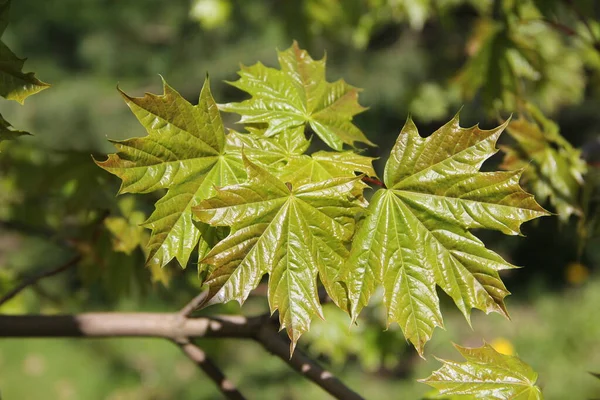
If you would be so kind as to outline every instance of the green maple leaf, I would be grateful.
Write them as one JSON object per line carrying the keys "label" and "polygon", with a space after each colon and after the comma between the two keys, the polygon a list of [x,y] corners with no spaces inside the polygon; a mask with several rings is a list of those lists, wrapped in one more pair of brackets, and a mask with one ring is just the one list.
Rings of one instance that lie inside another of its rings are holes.
{"label": "green maple leaf", "polygon": [[297,127],[285,130],[275,137],[267,137],[262,130],[249,128],[250,133],[242,133],[231,131],[227,134],[227,139],[230,149],[237,151],[241,154],[242,151],[254,162],[269,170],[269,172],[276,173],[284,168],[293,159],[304,154],[307,150],[310,144],[303,134],[303,127]]}
{"label": "green maple leaf", "polygon": [[344,289],[333,281],[348,252],[346,247],[354,232],[355,217],[362,210],[354,200],[362,189],[358,184],[360,177],[334,179],[292,187],[244,157],[248,176],[247,182],[218,189],[215,196],[201,202],[193,211],[200,221],[211,225],[232,226],[230,235],[215,246],[202,262],[213,265],[212,270],[205,283],[209,285],[208,303],[224,302],[234,300],[243,303],[252,289],[256,287],[264,274],[270,274],[268,299],[272,312],[279,310],[282,329],[286,328],[293,347],[302,333],[306,332],[314,315],[323,316],[317,292],[317,277],[321,280],[329,294],[340,307],[345,308]]}
{"label": "green maple leaf", "polygon": [[579,191],[587,168],[584,160],[580,156],[580,151],[574,148],[561,136],[557,125],[543,116],[539,110],[529,106],[534,121],[522,118],[512,121],[508,126],[507,130],[509,134],[516,142],[517,146],[501,146],[506,154],[500,168],[507,169],[525,168],[523,176],[525,182],[530,184],[533,191],[537,197],[543,200],[549,199],[551,203],[556,209],[561,220],[566,222],[572,214],[582,216],[582,211],[578,201]]}
{"label": "green maple leaf", "polygon": [[191,208],[214,193],[214,187],[232,184],[246,178],[239,154],[226,153],[226,140],[223,126],[217,106],[212,97],[207,79],[202,89],[198,106],[194,106],[164,82],[164,95],[147,94],[140,98],[133,98],[121,92],[131,110],[148,132],[148,136],[113,142],[118,150],[118,154],[111,154],[106,161],[96,163],[123,180],[119,193],[146,193],[161,189],[167,189],[167,194],[156,203],[156,209],[144,224],[153,230],[149,243],[148,263],[163,266],[175,257],[184,268],[193,250],[200,241],[200,249],[206,249],[206,244],[199,230],[193,223]]}
{"label": "green maple leaf", "polygon": [[540,388],[535,385],[537,378],[537,373],[528,365],[515,356],[501,354],[488,344],[479,348],[466,348],[457,345],[453,345],[467,361],[462,363],[437,359],[442,362],[443,366],[429,377],[420,381],[439,390],[439,395],[449,395],[461,398],[492,399],[503,400],[507,399],[518,400],[531,400],[543,398]]}
{"label": "green maple leaf", "polygon": [[250,67],[242,66],[239,80],[228,83],[249,93],[252,98],[239,103],[232,103],[221,105],[221,110],[241,114],[240,123],[261,124],[269,124],[264,135],[272,136],[294,127],[309,125],[316,134],[328,145],[337,150],[341,150],[344,143],[351,145],[356,141],[373,145],[352,122],[353,116],[365,110],[357,101],[359,90],[342,80],[331,83],[325,80],[325,58],[315,61],[294,42],[291,48],[277,53],[281,70],[264,66],[260,62]]}
{"label": "green maple leaf", "polygon": [[325,151],[319,151],[310,155],[304,154],[310,145],[310,141],[306,139],[303,133],[303,126],[286,130],[274,137],[266,137],[263,132],[253,130],[248,134],[233,131],[227,136],[231,151],[244,151],[247,157],[284,181],[289,182],[294,186],[313,182],[317,182],[338,177],[354,177],[356,172],[370,176],[376,176],[372,163],[375,158],[363,156],[352,151],[335,152]]}
{"label": "green maple leaf", "polygon": [[508,293],[498,274],[500,270],[514,267],[488,248],[468,230],[474,228],[496,229],[506,234],[519,234],[519,227],[522,222],[547,214],[519,185],[520,171],[483,173],[478,171],[483,162],[496,152],[495,143],[506,125],[490,130],[481,130],[477,127],[461,128],[457,116],[426,139],[421,137],[412,121],[408,120],[398,138],[385,168],[384,181],[387,187],[376,192],[368,208],[366,217],[356,233],[348,261],[340,272],[339,279],[347,287],[352,318],[356,318],[379,284],[383,285],[388,324],[395,321],[400,325],[406,338],[412,342],[421,355],[436,326],[443,326],[436,285],[440,286],[453,300],[469,321],[471,308],[507,315],[503,299]]}
{"label": "green maple leaf", "polygon": [[[39,92],[49,87],[49,85],[35,78],[33,73],[22,73],[25,60],[17,57],[4,43],[0,41],[0,96],[10,100],[14,100],[22,104],[26,98],[31,95]],[[0,1],[0,35],[2,35],[8,23],[8,14],[10,5],[10,1]]]}
{"label": "green maple leaf", "polygon": [[354,176],[355,172],[359,172],[368,176],[376,176],[372,163],[374,159],[357,154],[352,151],[336,152],[320,151],[308,156],[304,155],[291,159],[286,169],[283,170],[280,176],[282,180],[293,182],[297,184],[316,182],[337,177],[345,177]]}

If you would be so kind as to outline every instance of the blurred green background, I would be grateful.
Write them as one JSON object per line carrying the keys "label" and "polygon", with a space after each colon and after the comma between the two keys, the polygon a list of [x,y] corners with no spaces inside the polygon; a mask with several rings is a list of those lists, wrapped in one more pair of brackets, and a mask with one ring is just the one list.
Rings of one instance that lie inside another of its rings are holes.
{"label": "blurred green background", "polygon": [[[575,189],[580,215],[546,218],[523,227],[526,237],[507,237],[491,232],[477,232],[487,245],[521,268],[502,276],[513,295],[506,301],[513,320],[474,313],[473,330],[442,294],[447,331],[437,330],[426,348],[426,362],[407,344],[396,325],[384,332],[383,311],[376,306],[363,313],[359,326],[349,329],[349,319],[334,308],[326,310],[327,324],[317,320],[300,345],[367,398],[422,398],[429,388],[415,381],[440,367],[432,355],[459,360],[450,343],[479,347],[484,339],[501,351],[516,353],[540,374],[539,383],[548,399],[585,399],[600,397],[600,382],[587,372],[600,370],[600,246],[597,219],[600,149],[600,39],[599,8],[593,1],[337,0],[262,1],[244,0],[62,0],[58,1],[20,0],[12,3],[10,24],[2,39],[17,55],[28,58],[25,68],[53,87],[28,99],[24,106],[1,100],[0,113],[15,126],[34,134],[0,146],[0,295],[22,277],[65,261],[74,247],[86,255],[78,268],[34,286],[0,308],[3,313],[90,311],[94,310],[171,311],[182,306],[199,290],[195,268],[166,267],[166,271],[146,271],[140,245],[148,234],[137,226],[148,216],[160,194],[114,197],[120,182],[94,165],[91,155],[99,159],[114,150],[106,138],[122,139],[145,134],[117,92],[117,85],[131,95],[161,91],[160,74],[186,98],[195,104],[206,73],[210,75],[213,93],[218,103],[240,100],[245,95],[223,82],[236,79],[239,64],[262,63],[276,67],[276,49],[285,50],[294,39],[316,59],[327,53],[328,80],[343,79],[363,89],[360,102],[370,109],[356,118],[356,123],[378,147],[366,153],[381,158],[387,154],[409,113],[423,134],[429,134],[460,110],[463,127],[477,123],[487,129],[519,110],[525,97],[558,123],[562,135],[574,146],[583,149],[589,167],[584,184]],[[4,399],[212,399],[221,396],[210,381],[172,344],[156,340],[0,340],[0,392]],[[251,342],[205,341],[202,345],[250,399],[326,399],[328,395]],[[251,298],[242,313],[252,315],[267,311],[265,298]],[[236,305],[227,304],[208,312],[241,312]],[[235,116],[223,115],[227,127],[235,128]],[[502,158],[496,155],[484,168],[496,168]],[[376,162],[380,172],[385,158]]]}

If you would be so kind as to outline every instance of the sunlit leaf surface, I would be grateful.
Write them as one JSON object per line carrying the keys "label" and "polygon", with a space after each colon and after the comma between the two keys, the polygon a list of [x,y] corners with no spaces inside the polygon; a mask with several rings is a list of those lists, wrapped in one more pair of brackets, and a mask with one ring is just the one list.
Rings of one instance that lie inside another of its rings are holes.
{"label": "sunlit leaf surface", "polygon": [[122,179],[121,193],[146,193],[167,188],[166,194],[156,204],[156,209],[144,224],[153,230],[149,244],[148,263],[163,266],[174,258],[185,268],[192,252],[201,239],[200,232],[192,221],[191,207],[214,194],[214,187],[227,185],[245,179],[245,174],[239,155],[226,154],[226,140],[219,112],[210,91],[207,79],[201,93],[199,104],[195,107],[164,82],[164,95],[147,94],[139,99],[122,93],[131,110],[148,132],[148,136],[113,142],[119,153],[109,155],[108,159],[97,164]]}
{"label": "sunlit leaf surface", "polygon": [[352,122],[352,117],[366,109],[358,104],[358,89],[341,80],[330,83],[325,80],[325,58],[315,61],[294,42],[290,48],[277,54],[281,69],[266,67],[261,62],[249,67],[243,66],[239,73],[240,79],[230,84],[250,94],[251,98],[242,102],[225,104],[220,106],[222,110],[241,114],[240,123],[261,124],[269,124],[265,134],[270,137],[290,128],[308,125],[323,141],[336,150],[341,150],[344,143],[351,145],[355,142],[372,144]]}
{"label": "sunlit leaf surface", "polygon": [[537,378],[537,373],[528,365],[515,356],[501,354],[488,344],[479,348],[467,348],[455,345],[455,347],[467,361],[462,363],[445,360],[440,360],[444,365],[429,377],[420,381],[439,390],[440,395],[457,396],[451,398],[466,398],[505,400],[537,400],[543,398],[540,388],[535,385]]}
{"label": "sunlit leaf surface", "polygon": [[522,222],[547,214],[519,185],[520,171],[504,172],[479,172],[482,163],[496,152],[495,144],[505,125],[489,130],[482,130],[477,127],[461,128],[457,116],[426,139],[422,138],[411,120],[407,122],[399,136],[385,168],[384,180],[387,188],[378,190],[371,200],[366,217],[355,235],[349,257],[338,278],[348,290],[351,316],[355,319],[362,308],[366,306],[378,285],[383,285],[388,324],[396,322],[421,354],[435,327],[443,325],[436,285],[440,286],[454,301],[468,320],[472,308],[507,315],[503,298],[509,294],[498,274],[500,270],[514,267],[488,248],[468,230],[475,228],[496,229],[506,234],[517,235]]}
{"label": "sunlit leaf surface", "polygon": [[333,280],[347,255],[346,245],[353,236],[355,220],[361,209],[354,200],[361,190],[357,178],[336,178],[295,187],[282,181],[246,159],[246,167],[249,180],[245,183],[217,189],[216,195],[194,207],[195,214],[202,222],[213,225],[232,226],[231,234],[213,248],[202,262],[215,266],[206,281],[210,288],[208,297],[211,303],[234,300],[243,303],[250,293],[259,283],[264,274],[270,274],[268,298],[272,312],[279,310],[281,325],[286,328],[293,347],[301,334],[307,331],[313,315],[322,315],[317,289],[317,277],[323,283],[329,294],[340,307],[345,308],[346,302],[343,289]]}

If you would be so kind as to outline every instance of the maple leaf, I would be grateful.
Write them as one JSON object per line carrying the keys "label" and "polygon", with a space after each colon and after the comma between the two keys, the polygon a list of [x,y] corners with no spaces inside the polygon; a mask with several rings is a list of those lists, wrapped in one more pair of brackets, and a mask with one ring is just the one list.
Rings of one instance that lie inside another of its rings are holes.
{"label": "maple leaf", "polygon": [[483,162],[496,152],[495,143],[506,124],[491,130],[481,130],[477,127],[461,128],[457,116],[426,139],[421,137],[412,121],[408,120],[398,138],[385,168],[384,181],[387,188],[376,191],[367,210],[367,215],[356,233],[348,260],[340,272],[339,279],[347,288],[350,304],[350,312],[353,320],[368,302],[376,287],[383,284],[388,326],[393,320],[400,325],[406,338],[412,342],[422,356],[424,344],[430,339],[435,326],[444,326],[435,285],[440,286],[453,300],[468,320],[473,307],[488,313],[494,311],[506,315],[503,299],[508,293],[497,271],[514,267],[488,248],[468,230],[474,228],[496,229],[506,234],[519,234],[519,227],[522,222],[547,214],[519,185],[520,171],[483,173],[478,171]]}
{"label": "maple leaf", "polygon": [[107,160],[96,164],[123,179],[119,193],[146,193],[161,189],[167,189],[167,194],[156,203],[156,209],[144,224],[153,230],[149,243],[148,263],[163,266],[174,258],[185,268],[193,250],[200,241],[200,249],[207,245],[192,220],[191,208],[214,193],[214,186],[223,186],[245,180],[245,174],[239,155],[226,153],[226,143],[224,129],[218,109],[212,97],[207,78],[201,91],[199,104],[195,107],[164,82],[164,95],[147,94],[140,98],[131,97],[121,92],[126,102],[148,133],[147,137],[113,141],[119,153],[109,155]]}
{"label": "maple leaf", "polygon": [[528,365],[515,356],[501,354],[488,344],[478,348],[466,348],[454,344],[456,348],[467,361],[462,363],[438,359],[444,365],[429,377],[418,381],[438,389],[440,395],[469,395],[469,398],[502,400],[506,399],[521,400],[531,400],[543,398],[540,388],[535,385],[537,378],[537,373]]}
{"label": "maple leaf", "polygon": [[245,155],[254,162],[265,168],[285,182],[289,182],[294,186],[313,182],[317,182],[338,177],[354,177],[358,173],[374,177],[376,174],[372,165],[374,158],[363,156],[352,151],[335,152],[327,151],[319,151],[310,155],[304,154],[310,145],[310,141],[305,138],[302,132],[302,126],[286,130],[274,137],[266,137],[263,132],[251,129],[251,133],[247,134],[233,131],[227,136],[230,150],[240,152],[244,151]]}
{"label": "maple leaf", "polygon": [[250,94],[252,98],[239,103],[220,104],[221,111],[235,112],[241,115],[240,123],[261,124],[269,124],[264,135],[273,136],[287,129],[309,124],[313,131],[328,145],[334,149],[341,150],[344,143],[352,145],[355,141],[373,145],[359,129],[352,122],[353,116],[365,110],[357,101],[359,90],[342,80],[331,83],[325,80],[325,58],[315,61],[295,41],[289,49],[277,53],[281,70],[267,67],[260,62],[250,67],[242,66],[239,80],[228,83]]}
{"label": "maple leaf", "polygon": [[535,120],[531,121],[523,117],[513,121],[507,126],[507,132],[516,142],[517,146],[500,146],[506,154],[500,167],[506,169],[525,168],[523,179],[525,183],[529,183],[536,196],[544,201],[549,199],[551,203],[556,209],[560,218],[564,223],[572,215],[582,216],[582,210],[578,203],[578,194],[587,168],[580,151],[574,148],[560,135],[558,126],[544,117],[542,113],[530,104],[528,108]]}
{"label": "maple leaf", "polygon": [[[26,98],[31,95],[39,92],[51,86],[37,79],[33,73],[22,73],[25,60],[19,58],[0,40],[0,96],[10,100],[14,100],[22,104]],[[7,1],[0,5],[0,35],[2,35],[8,24],[8,14],[11,1]]]}
{"label": "maple leaf", "polygon": [[314,315],[323,316],[317,292],[317,276],[321,281],[329,294],[340,307],[345,308],[342,287],[333,281],[347,254],[346,245],[353,235],[356,215],[363,209],[356,204],[357,187],[360,177],[330,179],[325,181],[293,187],[251,162],[244,156],[248,179],[245,183],[218,188],[214,197],[203,201],[192,209],[199,220],[205,223],[218,226],[232,226],[230,235],[214,246],[202,262],[215,266],[205,283],[209,284],[208,304],[237,300],[241,305],[252,289],[256,287],[264,274],[270,274],[268,298],[271,311],[279,310],[282,329],[285,327],[292,342],[292,350],[302,333],[306,332]]}

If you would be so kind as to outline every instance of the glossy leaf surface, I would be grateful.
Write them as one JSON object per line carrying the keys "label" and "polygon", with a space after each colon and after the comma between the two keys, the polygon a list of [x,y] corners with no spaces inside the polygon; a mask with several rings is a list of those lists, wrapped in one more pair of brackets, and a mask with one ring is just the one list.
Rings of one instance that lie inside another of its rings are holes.
{"label": "glossy leaf surface", "polygon": [[420,381],[439,390],[440,395],[458,396],[456,398],[492,399],[503,400],[507,399],[516,400],[535,400],[543,398],[540,388],[535,385],[537,378],[537,373],[528,365],[515,356],[501,354],[488,344],[479,348],[466,348],[457,345],[453,345],[467,361],[462,363],[445,360],[440,360],[444,365],[429,377]]}
{"label": "glossy leaf surface", "polygon": [[259,283],[264,274],[270,274],[268,298],[271,311],[279,310],[282,329],[286,329],[294,347],[301,334],[307,331],[313,315],[322,315],[317,289],[317,277],[321,280],[330,295],[339,306],[345,308],[345,301],[342,288],[333,281],[347,254],[346,245],[353,235],[356,215],[362,210],[356,203],[358,178],[337,178],[295,187],[280,180],[264,169],[252,163],[246,157],[245,161],[248,177],[248,182],[218,189],[215,196],[194,207],[194,213],[203,223],[233,227],[230,235],[215,246],[202,262],[215,266],[206,281],[210,288],[208,298],[211,303],[224,302],[234,300],[243,303],[250,293]]}
{"label": "glossy leaf surface", "polygon": [[360,173],[370,176],[376,176],[372,163],[375,158],[363,156],[352,151],[335,152],[327,151],[319,151],[310,155],[304,154],[310,145],[310,141],[305,138],[302,126],[286,130],[274,137],[268,137],[253,130],[250,134],[231,132],[227,135],[230,151],[243,151],[249,159],[262,166],[285,182],[290,182],[293,186],[340,177],[353,177]]}
{"label": "glossy leaf surface", "polygon": [[373,197],[366,216],[354,238],[349,258],[338,277],[348,290],[352,319],[356,318],[361,309],[366,306],[378,285],[383,285],[388,324],[396,322],[421,354],[435,327],[443,325],[436,285],[440,286],[454,301],[468,320],[472,308],[507,315],[503,298],[509,294],[498,274],[500,270],[514,267],[488,248],[468,230],[475,228],[495,229],[510,235],[519,234],[520,223],[547,214],[519,185],[520,171],[506,172],[479,172],[482,163],[496,152],[495,144],[505,125],[489,130],[459,127],[458,115],[426,139],[421,137],[412,121],[408,120],[398,138],[385,168],[384,180],[387,188],[379,190]]}
{"label": "glossy leaf surface", "polygon": [[341,80],[330,83],[325,80],[325,58],[315,61],[294,42],[290,48],[277,54],[281,70],[264,66],[261,62],[249,67],[243,66],[239,73],[240,79],[230,84],[250,94],[252,98],[239,103],[232,103],[221,105],[221,109],[228,112],[235,112],[241,115],[240,122],[250,124],[268,124],[265,136],[272,136],[291,128],[308,125],[328,146],[340,151],[345,143],[351,145],[355,142],[372,144],[361,131],[352,122],[353,116],[365,110],[358,102],[358,89]]}
{"label": "glossy leaf surface", "polygon": [[191,207],[212,195],[216,186],[224,186],[246,178],[239,155],[226,154],[226,143],[224,129],[218,109],[211,95],[207,79],[201,93],[199,104],[195,107],[164,82],[164,95],[147,94],[139,99],[122,93],[128,106],[148,132],[148,136],[113,142],[119,153],[109,155],[108,159],[97,164],[122,179],[121,193],[146,193],[161,189],[167,189],[166,194],[156,204],[156,209],[144,224],[153,230],[149,243],[148,263],[163,266],[174,258],[185,268],[193,250],[202,239],[199,231],[192,221]]}

